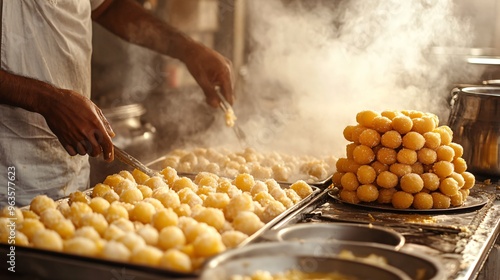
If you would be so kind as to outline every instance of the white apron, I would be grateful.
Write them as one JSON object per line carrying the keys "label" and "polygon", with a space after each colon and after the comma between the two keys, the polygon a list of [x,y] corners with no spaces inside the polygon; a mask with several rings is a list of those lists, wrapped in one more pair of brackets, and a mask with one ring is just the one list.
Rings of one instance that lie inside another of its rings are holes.
{"label": "white apron", "polygon": [[[92,47],[91,40],[91,11],[99,6],[105,0],[4,0],[0,0],[2,6],[0,67],[9,72],[43,81],[60,88],[71,89],[90,98],[90,63]],[[46,194],[56,200],[78,189],[88,188],[89,170],[88,156],[69,156],[49,128],[41,115],[15,107],[0,104],[0,207],[7,204],[8,169],[15,169],[15,205],[20,207],[28,204],[35,195]]]}

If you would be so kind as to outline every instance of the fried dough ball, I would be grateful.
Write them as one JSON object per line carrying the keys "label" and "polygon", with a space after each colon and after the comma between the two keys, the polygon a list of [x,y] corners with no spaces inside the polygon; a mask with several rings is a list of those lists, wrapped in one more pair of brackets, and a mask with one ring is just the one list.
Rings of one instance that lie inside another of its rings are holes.
{"label": "fried dough ball", "polygon": [[[23,216],[23,220],[29,218],[31,218],[38,219],[39,217],[36,213],[30,210],[26,209],[21,209],[22,214]],[[58,211],[59,209],[64,216],[63,210],[62,212],[59,207],[59,205],[63,204],[61,202],[58,206]],[[66,204],[68,207],[69,210],[69,206],[66,201]]]}
{"label": "fried dough ball", "polygon": [[389,165],[381,163],[382,162],[376,161],[371,164],[371,165],[374,169],[376,171],[377,175],[384,171],[388,171],[389,169]]}
{"label": "fried dough ball", "polygon": [[137,185],[137,188],[141,193],[144,198],[148,198],[152,197],[153,191],[151,188],[145,185]]}
{"label": "fried dough ball", "polygon": [[361,125],[356,125],[358,126],[355,126],[352,132],[351,138],[354,139],[351,141],[359,145],[359,137],[364,130],[367,129],[367,128]]}
{"label": "fried dough ball", "polygon": [[301,180],[299,180],[295,182],[289,187],[292,189],[303,199],[311,194],[313,191],[310,185],[308,185],[305,181]]}
{"label": "fried dough ball", "polygon": [[172,167],[168,167],[168,166],[162,170],[161,171],[160,173],[164,176],[164,180],[166,181],[169,186],[172,186],[177,179],[179,179],[179,177],[177,173],[177,170]]}
{"label": "fried dough ball", "polygon": [[409,193],[414,194],[419,192],[423,189],[424,185],[423,179],[417,174],[413,173],[409,173],[401,177],[400,184],[401,189],[406,192]]}
{"label": "fried dough ball", "polygon": [[252,212],[248,211],[241,211],[243,212],[239,212],[233,220],[232,225],[234,229],[244,233],[248,235],[252,235],[264,226],[264,224],[256,214]]}
{"label": "fried dough ball", "polygon": [[440,184],[439,189],[443,194],[448,196],[451,197],[457,194],[458,190],[460,189],[456,180],[450,177],[442,180]]}
{"label": "fried dough ball", "polygon": [[188,224],[183,231],[185,235],[187,243],[191,243],[194,242],[197,237],[204,233],[215,234],[219,234],[216,229],[204,223],[201,223],[197,222],[193,224]]}
{"label": "fried dough ball", "polygon": [[33,199],[30,204],[30,210],[34,212],[38,215],[39,215],[45,210],[50,208],[54,209],[56,208],[56,204],[53,199],[50,198],[46,195],[39,195],[34,198]]}
{"label": "fried dough ball", "polygon": [[397,152],[397,161],[400,163],[405,164],[412,165],[417,162],[417,152],[414,150],[403,148]]}
{"label": "fried dough ball", "polygon": [[111,203],[115,201],[119,201],[119,196],[115,191],[111,190],[112,191],[109,191],[103,195],[103,198],[107,200],[110,204]]}
{"label": "fried dough ball", "polygon": [[373,127],[373,122],[376,117],[380,116],[377,112],[370,110],[365,110],[358,113],[357,113],[356,117],[356,121],[361,125],[367,127]]}
{"label": "fried dough ball", "polygon": [[301,201],[302,199],[297,193],[295,190],[289,188],[284,190],[288,198],[295,204]]}
{"label": "fried dough ball", "polygon": [[135,182],[138,184],[143,184],[150,178],[148,175],[137,169],[134,169],[131,174],[132,177],[134,182]]}
{"label": "fried dough ball", "polygon": [[226,250],[226,248],[222,241],[220,234],[216,233],[203,233],[197,237],[193,243],[195,255],[201,257],[209,257],[217,254],[222,252]]}
{"label": "fried dough ball", "polygon": [[402,144],[405,148],[416,151],[420,150],[425,144],[425,138],[419,133],[412,131],[404,135],[402,139]]}
{"label": "fried dough ball", "polygon": [[363,145],[358,145],[353,151],[353,159],[356,163],[361,165],[366,164],[370,164],[374,159],[375,161],[375,154],[371,148],[367,146]]}
{"label": "fried dough ball", "polygon": [[392,202],[393,207],[397,209],[408,209],[412,204],[414,200],[414,199],[413,195],[404,191],[397,191],[397,192],[393,194],[391,204]]}
{"label": "fried dough ball", "polygon": [[176,226],[167,226],[160,231],[158,241],[158,247],[164,250],[167,250],[173,248],[180,248],[186,244],[186,238],[182,230]]}
{"label": "fried dough ball", "polygon": [[[346,145],[346,155],[347,159],[353,159],[353,152],[355,148],[356,148],[358,144],[354,143],[350,143]],[[338,164],[339,164],[337,160],[336,166]],[[338,167],[337,168],[338,170]]]}
{"label": "fried dough ball", "polygon": [[357,174],[357,179],[360,183],[361,184],[370,184],[374,182],[377,176],[376,172],[374,168],[368,165],[362,165],[358,170],[356,176]]}
{"label": "fried dough ball", "polygon": [[140,247],[135,250],[132,251],[132,254],[130,258],[130,262],[138,264],[140,264],[152,266],[158,266],[163,255],[163,252],[159,249],[155,247],[147,245]]}
{"label": "fried dough ball", "polygon": [[95,197],[93,198],[92,198],[89,204],[89,205],[93,211],[93,212],[103,214],[103,215],[106,214],[110,206],[110,204],[108,201],[101,197]]}
{"label": "fried dough ball", "polygon": [[466,171],[467,169],[467,164],[465,160],[463,158],[459,157],[453,160],[454,170],[458,173],[462,173]]}
{"label": "fried dough ball", "polygon": [[[63,241],[62,239],[57,232],[47,229],[41,229],[41,230],[34,232],[33,236],[31,240],[35,248],[50,250],[55,251],[62,251],[63,249]],[[25,231],[24,233],[28,236]]]}
{"label": "fried dough ball", "polygon": [[461,188],[467,190],[468,190],[474,186],[475,184],[475,177],[472,173],[466,171],[461,173],[462,177],[463,176],[465,182],[463,187]]}
{"label": "fried dough ball", "polygon": [[16,230],[15,233],[14,244],[17,246],[29,246],[29,240],[27,236],[21,232]]}
{"label": "fried dough ball", "polygon": [[377,155],[376,157],[377,161],[383,164],[390,165],[397,162],[397,154],[396,150],[384,147],[382,147],[377,151]]}
{"label": "fried dough ball", "polygon": [[144,198],[142,192],[137,188],[132,188],[124,190],[123,190],[121,194],[120,195],[120,201],[128,203],[135,204],[135,203],[143,200]]}
{"label": "fried dough ball", "polygon": [[454,179],[458,184],[459,189],[463,187],[465,185],[465,181],[464,177],[461,174],[454,172],[449,176]]}
{"label": "fried dough ball", "polygon": [[346,173],[337,172],[334,172],[333,176],[332,174],[332,184],[337,187],[340,187],[341,185],[341,180],[342,176]]}
{"label": "fried dough ball", "polygon": [[380,142],[381,137],[380,135],[376,130],[372,129],[365,129],[359,136],[359,140],[358,140],[360,144],[370,147],[374,147],[378,145]]}
{"label": "fried dough ball", "polygon": [[110,186],[100,183],[99,183],[95,185],[92,191],[92,197],[102,197],[108,192],[112,190]]}
{"label": "fried dough ball", "polygon": [[142,202],[138,202],[130,212],[130,220],[134,221],[138,221],[142,223],[149,223],[151,222],[156,211],[155,207],[151,204],[146,202],[140,201]]}
{"label": "fried dough ball", "polygon": [[127,219],[121,218],[112,222],[111,225],[117,226],[119,228],[125,232],[130,232],[135,230],[135,227],[133,222]]}
{"label": "fried dough ball", "polygon": [[240,231],[234,230],[230,230],[222,233],[221,236],[222,241],[226,248],[234,248],[238,246],[243,241],[248,238],[248,235]]}
{"label": "fried dough ball", "polygon": [[458,191],[457,194],[450,197],[450,205],[455,207],[460,206],[464,203],[463,194],[462,192]]}
{"label": "fried dough ball", "polygon": [[392,149],[396,149],[400,147],[402,144],[402,138],[401,134],[397,131],[393,130],[390,130],[382,135],[381,138],[381,144],[385,147]]}
{"label": "fried dough ball", "polygon": [[112,222],[121,218],[128,220],[129,218],[129,214],[126,208],[118,202],[112,202],[104,216],[108,222],[108,223],[112,223]]}
{"label": "fried dough ball", "polygon": [[127,262],[130,258],[131,254],[130,250],[123,244],[119,242],[112,240],[107,242],[106,242],[100,255],[102,258],[115,261]]}
{"label": "fried dough ball", "polygon": [[388,189],[396,187],[399,182],[398,176],[395,174],[389,171],[382,171],[377,177],[376,182],[379,187]]}
{"label": "fried dough ball", "polygon": [[372,124],[374,129],[380,133],[384,133],[391,130],[392,128],[392,120],[384,116],[378,116],[374,118]]}
{"label": "fried dough ball", "polygon": [[65,219],[61,212],[54,208],[50,208],[45,210],[40,214],[40,220],[47,228],[52,229],[53,229],[54,225]]}
{"label": "fried dough ball", "polygon": [[263,222],[267,223],[275,218],[286,210],[286,208],[283,204],[278,201],[272,201],[266,206],[265,206],[264,210],[261,217],[260,217]]}
{"label": "fried dough ball", "polygon": [[360,203],[360,200],[357,195],[357,192],[355,191],[341,190],[339,194],[341,200],[345,201],[349,203],[356,204]]}
{"label": "fried dough ball", "polygon": [[410,132],[413,126],[413,123],[410,117],[404,115],[400,115],[395,117],[392,119],[392,125],[393,129],[402,135],[407,133]]}
{"label": "fried dough ball", "polygon": [[106,240],[117,240],[123,236],[127,233],[120,228],[115,225],[112,224],[111,223],[105,231],[102,237]]}
{"label": "fried dough ball", "polygon": [[87,214],[93,213],[92,209],[89,205],[82,202],[75,202],[71,204],[70,209],[71,210],[70,215],[70,219],[76,227],[80,227],[80,221],[83,216]]}
{"label": "fried dough ball", "polygon": [[360,201],[367,202],[371,202],[377,200],[379,193],[379,192],[376,186],[371,184],[365,184],[367,185],[362,185],[357,188],[356,193]]}
{"label": "fried dough ball", "polygon": [[168,208],[172,208],[174,209],[180,206],[181,202],[179,196],[175,191],[171,190],[166,191],[152,196],[161,202],[164,207]]}
{"label": "fried dough ball", "polygon": [[262,191],[268,192],[269,190],[267,186],[268,185],[261,181],[256,181],[254,185],[251,187],[250,192],[252,195],[252,196],[257,194],[258,193]]}
{"label": "fried dough ball", "polygon": [[165,208],[160,210],[153,214],[151,222],[152,225],[159,231],[168,226],[176,226],[178,223],[178,216],[176,212],[173,209],[169,208]]}
{"label": "fried dough ball", "polygon": [[439,192],[433,192],[431,193],[433,200],[433,209],[445,209],[449,208],[451,204],[451,198]]}
{"label": "fried dough ball", "polygon": [[82,226],[92,226],[98,233],[102,235],[108,226],[108,223],[104,216],[98,213],[87,213],[83,215],[82,214],[79,225]]}
{"label": "fried dough ball", "polygon": [[424,188],[430,191],[434,191],[438,189],[440,184],[440,180],[439,176],[433,173],[425,173],[421,175],[422,181],[423,179]]}
{"label": "fried dough ball", "polygon": [[413,123],[413,125],[412,130],[420,134],[424,134],[424,133],[433,131],[436,127],[436,124],[433,118],[429,116],[423,116],[421,117],[412,119]]}
{"label": "fried dough ball", "polygon": [[390,172],[394,173],[395,174],[399,177],[401,177],[407,174],[411,173],[412,169],[410,165],[406,164],[398,163],[394,163],[396,164],[392,164],[389,168]]}
{"label": "fried dough ball", "polygon": [[355,173],[348,172],[344,174],[341,179],[341,184],[342,188],[346,190],[355,191],[359,186],[359,182]]}
{"label": "fried dough ball", "polygon": [[210,193],[204,201],[202,206],[223,209],[229,204],[230,200],[228,194],[224,193]]}
{"label": "fried dough ball", "polygon": [[458,191],[462,194],[462,198],[464,202],[465,201],[469,195],[470,194],[470,190],[468,189],[461,189]]}
{"label": "fried dough ball", "polygon": [[191,216],[191,207],[187,204],[182,204],[175,208],[174,209],[174,210],[177,214],[179,217],[186,216]]}
{"label": "fried dough ball", "polygon": [[69,239],[64,241],[64,247],[63,252],[67,253],[85,256],[97,256],[99,252],[99,249],[95,241],[92,240],[84,237],[75,237],[71,239]]}
{"label": "fried dough ball", "polygon": [[100,240],[100,234],[91,226],[83,226],[75,231],[74,233],[74,237],[83,237],[94,241],[95,242],[99,240]]}
{"label": "fried dough ball", "polygon": [[444,144],[436,149],[437,157],[437,161],[445,161],[452,162],[455,156],[455,152],[453,148]]}
{"label": "fried dough ball", "polygon": [[80,191],[77,191],[70,193],[69,197],[69,201],[68,201],[70,205],[74,202],[78,201],[81,202],[88,204],[90,203],[90,197],[84,193]]}
{"label": "fried dough ball", "polygon": [[361,165],[357,163],[353,160],[352,159],[340,158],[336,165],[339,172],[351,172],[356,173],[358,168],[361,166]]}
{"label": "fried dough ball", "polygon": [[182,190],[183,189],[188,188],[192,190],[195,194],[198,189],[198,187],[190,178],[186,177],[182,177],[174,181],[174,182],[171,187],[173,190],[178,192]]}
{"label": "fried dough ball", "polygon": [[107,185],[113,188],[117,186],[118,186],[119,183],[125,180],[121,175],[117,174],[111,174],[113,175],[108,175],[103,182],[103,184]]}
{"label": "fried dough ball", "polygon": [[423,192],[420,192],[414,195],[413,208],[418,209],[432,209],[433,205],[433,199],[431,194]]}
{"label": "fried dough ball", "polygon": [[16,223],[22,222],[24,218],[23,212],[19,208],[15,207],[4,206],[0,212],[0,217],[15,219]]}
{"label": "fried dough ball", "polygon": [[437,156],[437,152],[434,150],[430,148],[421,148],[417,153],[417,155],[418,161],[422,163],[423,164],[429,165],[435,163],[438,157]]}
{"label": "fried dough ball", "polygon": [[355,131],[356,126],[352,125],[348,125],[344,128],[343,133],[343,135],[346,140],[352,142],[354,142],[353,135],[354,129]]}
{"label": "fried dough ball", "polygon": [[190,272],[193,270],[193,266],[190,257],[186,254],[176,249],[170,249],[165,251],[159,261],[159,266],[166,269],[181,272]]}
{"label": "fried dough ball", "polygon": [[123,244],[132,252],[137,249],[146,246],[146,244],[143,238],[136,233],[132,231],[128,232],[126,232],[118,238],[114,239],[115,240]]}
{"label": "fried dough ball", "polygon": [[199,222],[202,222],[207,224],[213,227],[219,231],[222,230],[226,220],[225,219],[224,213],[221,209],[213,208],[205,208],[203,209],[197,213],[192,215],[193,218]]}
{"label": "fried dough ball", "polygon": [[119,195],[117,196],[121,195],[122,192],[128,189],[135,189],[137,185],[136,183],[131,181],[127,179],[123,179],[123,180],[117,183],[117,185],[113,186],[113,190]]}
{"label": "fried dough ball", "polygon": [[63,219],[58,223],[54,225],[52,229],[58,233],[64,240],[73,236],[75,231],[75,227],[71,221],[66,219]]}
{"label": "fried dough ball", "polygon": [[396,188],[381,188],[383,189],[379,189],[379,196],[378,194],[377,202],[383,204],[390,204],[392,201],[392,196],[397,192]]}
{"label": "fried dough ball", "polygon": [[436,150],[441,144],[441,136],[439,133],[435,132],[427,132],[423,134],[423,136],[425,139],[425,144],[424,146],[430,149]]}
{"label": "fried dough ball", "polygon": [[445,161],[439,161],[435,163],[434,163],[432,168],[434,173],[438,175],[441,178],[445,178],[451,175],[454,170],[454,166],[451,162]]}
{"label": "fried dough ball", "polygon": [[[226,216],[226,218],[230,221],[232,221],[237,214],[242,211],[249,211],[253,212],[254,208],[254,206],[252,198],[248,193],[243,193],[231,198],[231,199],[225,210]],[[274,197],[273,200],[274,202]]]}
{"label": "fried dough ball", "polygon": [[401,113],[397,111],[394,111],[386,110],[381,112],[381,116],[385,117],[391,120],[393,119],[397,116],[401,115]]}
{"label": "fried dough ball", "polygon": [[453,135],[453,132],[449,126],[444,125],[436,128],[434,131],[435,132],[439,133],[441,138],[441,145],[448,145],[451,143]]}
{"label": "fried dough ball", "polygon": [[255,183],[254,177],[251,175],[247,173],[242,173],[244,174],[238,174],[235,179],[234,178],[233,184],[241,190],[244,191],[250,191],[250,190]]}
{"label": "fried dough ball", "polygon": [[30,218],[26,218],[22,223],[20,223],[18,230],[27,236],[29,240],[33,240],[35,233],[45,230],[45,228],[44,224],[37,219]]}
{"label": "fried dough ball", "polygon": [[460,144],[452,142],[448,145],[454,150],[455,154],[454,160],[455,159],[459,158],[463,156],[463,148]]}
{"label": "fried dough ball", "polygon": [[419,162],[417,162],[411,165],[412,173],[415,173],[420,175],[424,173],[425,172],[423,164]]}
{"label": "fried dough ball", "polygon": [[159,233],[156,228],[155,228],[151,225],[148,224],[141,227],[136,230],[136,233],[143,238],[147,245],[156,246],[157,246],[159,238]]}

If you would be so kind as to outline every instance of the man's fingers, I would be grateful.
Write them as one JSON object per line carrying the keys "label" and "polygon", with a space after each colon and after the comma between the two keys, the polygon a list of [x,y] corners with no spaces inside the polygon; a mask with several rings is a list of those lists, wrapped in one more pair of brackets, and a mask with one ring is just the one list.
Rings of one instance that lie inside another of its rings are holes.
{"label": "man's fingers", "polygon": [[68,144],[67,144],[65,145],[64,146],[65,150],[67,151],[70,156],[75,156],[77,153],[73,147]]}
{"label": "man's fingers", "polygon": [[221,87],[221,92],[222,94],[231,105],[233,105],[234,101],[234,98],[232,85],[230,80],[226,79],[222,79],[220,87]]}
{"label": "man's fingers", "polygon": [[76,145],[76,150],[80,156],[81,154],[82,156],[87,154],[87,151],[83,144],[80,142],[79,141]]}
{"label": "man's fingers", "polygon": [[107,120],[103,113],[102,112],[99,108],[96,108],[97,111],[102,123],[103,123],[104,127],[109,135],[110,136],[113,138],[114,136],[115,138],[115,134],[110,124]]}

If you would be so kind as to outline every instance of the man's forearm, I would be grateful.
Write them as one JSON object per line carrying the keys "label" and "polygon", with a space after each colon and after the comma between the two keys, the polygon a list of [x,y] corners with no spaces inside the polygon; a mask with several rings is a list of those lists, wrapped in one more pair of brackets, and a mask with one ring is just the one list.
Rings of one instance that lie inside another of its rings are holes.
{"label": "man's forearm", "polygon": [[0,104],[8,105],[22,108],[26,110],[39,113],[43,107],[42,103],[45,98],[50,95],[50,92],[54,90],[54,87],[41,81],[13,74],[3,70],[0,70]]}
{"label": "man's forearm", "polygon": [[113,33],[125,40],[131,43],[142,46],[168,56],[184,61],[189,54],[190,50],[187,46],[191,44],[195,44],[193,40],[175,28],[160,20],[150,13],[142,8],[138,3],[132,0],[114,0],[98,17],[93,19],[98,23]]}

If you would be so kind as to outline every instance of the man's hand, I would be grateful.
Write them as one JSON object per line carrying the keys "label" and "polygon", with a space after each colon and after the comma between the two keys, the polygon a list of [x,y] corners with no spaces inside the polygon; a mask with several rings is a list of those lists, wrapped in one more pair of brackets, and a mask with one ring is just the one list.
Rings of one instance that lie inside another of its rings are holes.
{"label": "man's hand", "polygon": [[39,111],[44,117],[48,125],[52,131],[58,138],[61,144],[71,156],[78,154],[83,155],[88,154],[94,157],[99,156],[102,152],[104,160],[111,161],[114,159],[112,138],[114,135],[110,125],[98,107],[89,99],[75,92],[69,90],[57,89],[57,93],[53,94],[48,100],[44,100],[40,102],[42,105]]}
{"label": "man's hand", "polygon": [[200,86],[204,92],[206,97],[207,103],[213,107],[218,107],[220,102],[219,98],[214,90],[217,85],[221,88],[221,92],[229,103],[233,104],[234,100],[233,91],[233,79],[232,66],[229,60],[210,48],[204,46],[193,42],[191,45],[192,50],[189,51],[190,55],[186,56],[183,61],[191,74]]}

